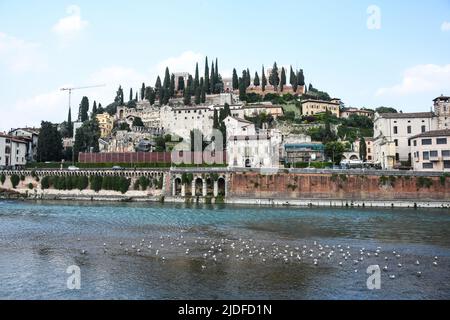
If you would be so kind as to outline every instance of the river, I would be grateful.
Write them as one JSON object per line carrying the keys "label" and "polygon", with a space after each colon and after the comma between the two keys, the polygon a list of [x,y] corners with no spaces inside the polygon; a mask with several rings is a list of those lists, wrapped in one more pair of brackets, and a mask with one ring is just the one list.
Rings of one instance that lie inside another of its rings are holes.
{"label": "river", "polygon": [[[405,209],[267,208],[240,206],[224,206],[128,203],[46,202],[0,201],[0,299],[251,299],[450,299],[450,213],[448,209]],[[369,266],[379,266],[381,270],[381,289],[369,290],[366,283],[369,276],[366,271]],[[66,283],[71,274],[66,273],[68,266],[78,266],[80,271],[80,289],[70,290]]]}

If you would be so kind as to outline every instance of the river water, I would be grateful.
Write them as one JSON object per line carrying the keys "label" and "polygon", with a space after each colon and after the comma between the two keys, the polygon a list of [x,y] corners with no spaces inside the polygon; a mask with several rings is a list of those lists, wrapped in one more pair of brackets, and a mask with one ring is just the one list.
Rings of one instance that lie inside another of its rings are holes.
{"label": "river water", "polygon": [[[196,206],[138,203],[30,202],[0,201],[0,299],[264,299],[450,299],[450,210],[376,209],[324,209],[267,208],[236,206]],[[381,289],[369,290],[366,283],[369,276],[366,268],[378,265],[381,270]],[[71,274],[66,273],[68,266],[79,266],[81,289],[71,291],[66,283]]]}

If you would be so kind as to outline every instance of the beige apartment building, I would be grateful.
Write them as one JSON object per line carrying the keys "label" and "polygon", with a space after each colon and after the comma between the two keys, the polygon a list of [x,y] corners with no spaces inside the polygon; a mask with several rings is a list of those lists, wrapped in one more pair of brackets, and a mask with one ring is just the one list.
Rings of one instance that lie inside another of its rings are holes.
{"label": "beige apartment building", "polygon": [[302,115],[313,115],[326,112],[329,111],[337,117],[339,118],[340,116],[340,99],[333,99],[330,101],[315,100],[309,99],[302,102]]}
{"label": "beige apartment building", "polygon": [[113,127],[114,121],[112,116],[107,113],[103,113],[96,116],[97,121],[98,121],[101,133],[101,138],[105,138],[111,135],[111,134]]}
{"label": "beige apartment building", "polygon": [[443,171],[450,172],[450,129],[445,129],[443,130],[436,130],[423,133],[410,138],[411,147],[411,151],[413,155],[413,159],[412,164],[415,171]]}

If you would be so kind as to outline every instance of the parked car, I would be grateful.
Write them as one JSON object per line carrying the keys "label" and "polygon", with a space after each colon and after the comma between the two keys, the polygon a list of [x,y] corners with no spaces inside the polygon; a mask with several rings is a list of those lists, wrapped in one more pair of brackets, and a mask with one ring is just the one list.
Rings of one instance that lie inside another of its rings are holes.
{"label": "parked car", "polygon": [[112,170],[123,170],[125,169],[119,166],[114,166],[113,165]]}
{"label": "parked car", "polygon": [[78,167],[74,166],[69,166],[68,169],[70,171],[76,171],[80,170]]}

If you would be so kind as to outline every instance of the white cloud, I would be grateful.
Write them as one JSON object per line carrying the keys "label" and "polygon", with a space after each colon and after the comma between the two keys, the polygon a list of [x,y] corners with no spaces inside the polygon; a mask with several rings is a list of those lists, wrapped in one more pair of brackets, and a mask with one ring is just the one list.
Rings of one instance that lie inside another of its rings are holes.
{"label": "white cloud", "polygon": [[191,51],[187,51],[176,57],[171,57],[157,64],[156,68],[152,69],[151,72],[156,74],[156,76],[159,75],[163,78],[165,70],[168,66],[171,73],[182,72],[188,72],[194,75],[195,71],[195,66],[198,61],[199,65],[199,69],[201,74],[204,67],[204,63],[205,55]]}
{"label": "white cloud", "polygon": [[[100,85],[105,84],[105,86],[80,90],[74,90],[72,93],[72,119],[76,119],[78,111],[79,104],[83,96],[89,97],[91,107],[94,100],[101,104],[105,107],[114,100],[119,85],[121,85],[124,91],[125,102],[129,97],[129,91],[132,86],[134,94],[139,91],[143,82],[153,87],[158,72],[163,77],[166,65],[170,68],[171,72],[185,71],[194,73],[195,63],[204,59],[202,55],[188,51],[177,57],[167,59],[149,69],[149,72],[142,73],[131,67],[117,66],[112,66],[100,69],[87,76],[85,80],[79,83],[80,86]],[[39,126],[42,120],[50,121],[55,123],[59,123],[67,119],[68,105],[68,92],[62,92],[59,88],[27,98],[18,100],[13,106],[7,110],[0,110],[4,116],[0,117],[0,128],[4,130],[10,129],[10,126]],[[72,85],[63,85],[59,87],[72,87]]]}
{"label": "white cloud", "polygon": [[443,22],[441,26],[441,30],[445,32],[448,31],[450,31],[450,22],[446,21],[444,22]]}
{"label": "white cloud", "polygon": [[47,66],[46,60],[40,49],[41,45],[38,43],[29,42],[4,33],[0,32],[0,64],[2,64],[11,71],[17,73],[21,73],[29,71],[43,71]]}
{"label": "white cloud", "polygon": [[424,65],[418,65],[405,70],[402,82],[391,87],[381,88],[376,92],[376,96],[403,96],[411,94],[424,93],[433,93],[435,94],[449,90],[450,76],[450,64],[441,66],[432,64],[428,64]]}
{"label": "white cloud", "polygon": [[63,18],[62,18],[54,25],[52,29],[55,33],[64,38],[69,37],[73,37],[84,29],[89,25],[88,21],[82,19],[81,14],[81,8],[75,5],[70,5],[72,6],[67,7],[66,12],[69,15]]}

